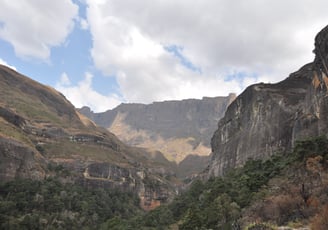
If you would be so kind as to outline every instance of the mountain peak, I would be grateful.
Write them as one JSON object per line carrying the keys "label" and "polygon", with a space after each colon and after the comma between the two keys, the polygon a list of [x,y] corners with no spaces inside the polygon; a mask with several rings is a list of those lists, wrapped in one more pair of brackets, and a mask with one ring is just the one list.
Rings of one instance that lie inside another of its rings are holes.
{"label": "mountain peak", "polygon": [[315,53],[315,58],[313,64],[313,68],[315,72],[315,79],[314,83],[316,87],[317,88],[320,84],[320,88],[323,88],[324,85],[326,90],[328,89],[328,82],[327,78],[328,74],[328,26],[324,28],[316,35],[315,40],[315,48],[313,52]]}

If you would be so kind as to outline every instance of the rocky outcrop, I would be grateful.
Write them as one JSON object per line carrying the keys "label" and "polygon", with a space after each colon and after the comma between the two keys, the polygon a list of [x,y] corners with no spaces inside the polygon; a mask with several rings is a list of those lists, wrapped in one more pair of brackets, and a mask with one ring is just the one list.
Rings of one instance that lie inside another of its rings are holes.
{"label": "rocky outcrop", "polygon": [[2,107],[0,107],[0,116],[8,122],[20,128],[24,128],[24,127],[26,124],[26,120],[24,118],[17,114],[13,111],[9,109]]}
{"label": "rocky outcrop", "polygon": [[210,152],[210,139],[215,130],[215,125],[220,117],[222,117],[227,107],[235,98],[235,94],[231,94],[227,97],[217,97],[213,98],[205,97],[201,100],[195,99],[190,99],[179,101],[172,101],[156,102],[148,105],[142,104],[122,104],[116,108],[103,113],[94,113],[87,107],[80,109],[80,112],[87,116],[101,126],[107,128],[127,144],[148,149],[162,152],[169,160],[179,162],[183,160],[188,154],[203,155],[208,155]]}
{"label": "rocky outcrop", "polygon": [[141,149],[129,147],[124,144],[114,135],[103,128],[99,127],[76,111],[72,105],[62,94],[51,88],[40,84],[4,66],[0,66],[0,181],[8,181],[23,178],[28,178],[38,180],[54,176],[65,183],[77,183],[89,188],[118,189],[124,191],[134,192],[140,196],[141,202],[140,206],[147,210],[151,209],[171,200],[175,194],[175,189],[169,181],[164,178],[170,170],[145,157],[147,153]]}
{"label": "rocky outcrop", "polygon": [[326,27],[316,36],[315,43],[315,51],[316,56],[314,62],[306,65],[296,72],[292,74],[286,79],[276,84],[258,84],[250,86],[241,94],[237,98],[228,108],[223,118],[219,121],[217,130],[212,138],[211,144],[212,148],[212,157],[209,168],[209,176],[213,175],[216,176],[224,174],[228,169],[237,167],[243,164],[250,158],[265,158],[273,154],[280,152],[286,152],[291,149],[296,140],[319,135],[326,135],[328,131],[328,103],[327,90],[328,86],[327,69],[328,51],[327,47],[328,41],[328,28]]}
{"label": "rocky outcrop", "polygon": [[38,180],[44,179],[46,174],[46,166],[44,158],[36,151],[32,149],[28,146],[14,140],[6,138],[0,136],[0,178],[2,182],[7,181],[19,178],[28,178]]}
{"label": "rocky outcrop", "polygon": [[169,182],[164,180],[160,177],[155,176],[146,169],[142,168],[125,168],[114,165],[107,162],[106,163],[100,162],[92,162],[86,167],[84,167],[83,177],[81,177],[78,183],[86,187],[99,187],[109,189],[117,188],[123,191],[136,192],[140,199],[140,206],[145,210],[151,210],[159,206],[164,203],[171,201],[174,196],[174,191]]}

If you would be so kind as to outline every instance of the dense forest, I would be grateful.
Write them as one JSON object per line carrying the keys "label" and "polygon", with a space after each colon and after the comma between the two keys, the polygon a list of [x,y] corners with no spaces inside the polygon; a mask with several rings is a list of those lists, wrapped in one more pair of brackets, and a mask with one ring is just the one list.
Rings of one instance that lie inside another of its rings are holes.
{"label": "dense forest", "polygon": [[176,197],[170,204],[162,206],[150,212],[145,212],[140,209],[138,197],[131,193],[124,193],[117,190],[87,189],[68,183],[64,184],[54,177],[42,181],[18,180],[0,184],[0,217],[1,229],[183,229],[275,229],[275,226],[289,225],[296,226],[310,226],[314,229],[328,229],[328,172],[328,141],[326,137],[315,138],[297,142],[293,151],[287,154],[277,154],[266,160],[250,160],[242,167],[232,170],[222,177],[212,178],[206,181],[197,180],[192,183],[187,191]]}
{"label": "dense forest", "polygon": [[117,190],[89,189],[88,190],[77,185],[60,183],[58,179],[54,178],[49,178],[43,181],[21,180],[16,180],[0,185],[0,217],[1,229],[97,229],[101,228],[101,224],[115,217],[119,217],[123,219],[127,219],[139,214],[137,213],[141,211],[138,207],[139,203],[138,197],[132,193],[124,193]]}

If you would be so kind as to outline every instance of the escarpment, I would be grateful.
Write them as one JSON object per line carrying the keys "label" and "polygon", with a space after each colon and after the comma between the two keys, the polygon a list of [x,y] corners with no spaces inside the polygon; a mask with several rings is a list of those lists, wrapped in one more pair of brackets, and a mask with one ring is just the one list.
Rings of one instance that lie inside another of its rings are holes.
{"label": "escarpment", "polygon": [[235,94],[231,94],[226,97],[205,97],[201,99],[189,99],[178,101],[173,101],[155,102],[151,104],[122,104],[112,110],[109,110],[103,113],[94,113],[86,106],[79,111],[91,119],[100,126],[104,127],[115,134],[124,142],[130,145],[145,148],[152,152],[159,151],[169,160],[179,163],[187,156],[192,154],[197,155],[206,156],[211,152],[210,147],[210,139],[215,130],[215,126],[224,113],[227,107],[235,98]]}
{"label": "escarpment", "polygon": [[55,90],[32,80],[7,67],[0,65],[0,181],[4,182],[21,179],[43,180],[53,176],[64,183],[74,183],[90,188],[118,189],[123,191],[136,193],[140,199],[140,206],[146,210],[152,209],[172,199],[175,193],[174,184],[164,178],[168,175],[173,176],[170,169],[164,165],[146,158],[144,150],[130,147],[124,144],[114,135],[105,129],[98,127],[92,122],[77,111],[69,101],[61,94]]}
{"label": "escarpment", "polygon": [[257,84],[250,86],[231,103],[222,119],[218,122],[218,128],[211,139],[212,157],[209,168],[209,176],[217,176],[222,175],[229,169],[243,165],[250,158],[256,159],[265,158],[278,152],[285,153],[289,151],[297,140],[320,135],[326,135],[328,131],[328,99],[327,95],[328,83],[328,73],[327,69],[328,57],[328,26],[318,33],[315,39],[315,60],[311,63],[307,64],[281,82],[274,84]]}

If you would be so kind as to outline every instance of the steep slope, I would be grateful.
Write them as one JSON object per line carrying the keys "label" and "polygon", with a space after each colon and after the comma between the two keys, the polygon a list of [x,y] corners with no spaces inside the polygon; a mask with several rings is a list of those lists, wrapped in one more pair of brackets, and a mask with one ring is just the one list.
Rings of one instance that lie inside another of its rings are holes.
{"label": "steep slope", "polygon": [[328,41],[328,27],[325,27],[315,38],[315,51],[316,56],[314,62],[306,65],[296,72],[292,74],[286,79],[276,84],[258,84],[250,86],[241,94],[237,98],[228,108],[224,116],[218,123],[218,128],[213,137],[211,142],[212,150],[212,157],[209,169],[209,175],[223,175],[228,169],[243,165],[250,158],[266,158],[278,152],[284,152],[291,149],[297,139],[320,135],[326,135],[328,130],[327,115],[328,110],[327,91],[328,87],[327,57],[328,51],[327,47]]}
{"label": "steep slope", "polygon": [[196,180],[190,185],[188,190],[178,196],[168,205],[163,206],[138,218],[138,225],[134,229],[214,229],[273,230],[303,230],[307,229],[320,230],[328,230],[328,195],[327,191],[328,181],[328,137],[322,136],[297,142],[294,148],[288,155],[278,154],[272,156],[265,160],[248,160],[243,167],[230,170],[225,176],[213,177],[206,181]]}
{"label": "steep slope", "polygon": [[141,206],[146,209],[150,209],[170,199],[174,193],[173,188],[162,176],[172,175],[166,165],[159,164],[145,157],[146,153],[141,149],[128,147],[117,139],[113,134],[102,128],[97,127],[93,122],[77,112],[70,102],[66,100],[64,96],[52,88],[42,85],[4,66],[0,66],[0,182],[21,178],[29,178],[41,180],[50,176],[59,177],[62,181],[76,183],[87,187],[118,188],[124,191],[135,191],[141,199]]}
{"label": "steep slope", "polygon": [[179,101],[172,101],[156,102],[148,105],[142,104],[122,104],[116,108],[103,113],[94,113],[87,107],[82,108],[80,112],[87,116],[99,125],[107,128],[116,135],[123,141],[131,145],[146,148],[152,151],[159,151],[163,153],[167,159],[178,162],[182,161],[188,154],[203,155],[208,155],[210,152],[210,139],[215,130],[215,125],[220,117],[222,117],[227,107],[235,98],[235,94],[231,94],[227,97],[220,97],[210,98],[206,97],[200,100],[195,99],[191,99]]}
{"label": "steep slope", "polygon": [[177,171],[177,175],[181,178],[185,179],[187,181],[192,180],[205,170],[204,169],[208,166],[210,158],[210,156],[189,155],[188,155],[178,164]]}

